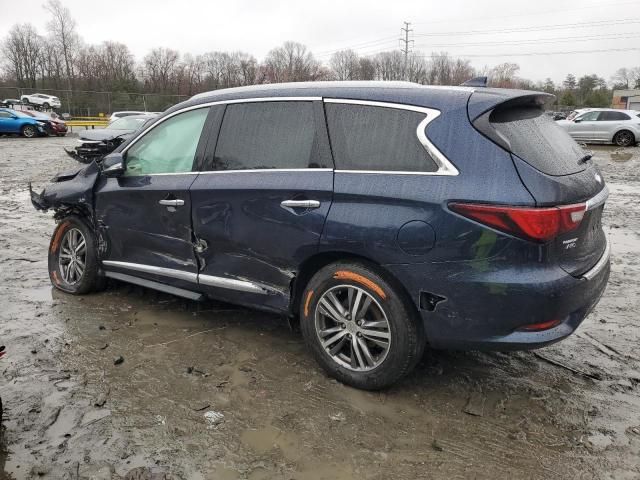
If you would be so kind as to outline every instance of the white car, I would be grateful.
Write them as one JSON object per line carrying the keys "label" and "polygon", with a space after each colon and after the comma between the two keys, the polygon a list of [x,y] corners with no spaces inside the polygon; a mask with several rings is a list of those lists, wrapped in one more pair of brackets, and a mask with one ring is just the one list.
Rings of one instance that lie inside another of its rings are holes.
{"label": "white car", "polygon": [[147,115],[154,116],[159,114],[159,112],[153,112],[133,111],[118,111],[112,113],[109,119],[110,124],[119,119],[125,117],[135,115]]}
{"label": "white car", "polygon": [[584,112],[580,112],[571,120],[560,120],[555,123],[565,129],[574,140],[589,143],[606,143],[624,147],[632,146],[640,141],[640,112],[632,110],[606,109],[590,109]]}
{"label": "white car", "polygon": [[59,108],[62,106],[60,101],[58,97],[53,96],[39,93],[24,95],[21,96],[21,102],[24,104],[28,104],[42,107],[44,109],[55,108]]}

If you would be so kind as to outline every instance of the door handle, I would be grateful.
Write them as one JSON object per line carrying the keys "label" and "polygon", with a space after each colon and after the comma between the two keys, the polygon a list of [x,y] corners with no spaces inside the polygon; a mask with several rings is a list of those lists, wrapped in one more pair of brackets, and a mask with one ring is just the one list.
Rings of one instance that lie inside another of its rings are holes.
{"label": "door handle", "polygon": [[283,201],[279,204],[283,207],[292,208],[301,208],[314,209],[320,207],[320,202],[316,200],[287,200]]}
{"label": "door handle", "polygon": [[176,207],[185,205],[184,204],[184,200],[178,199],[163,199],[158,202],[160,205],[167,206],[171,206]]}

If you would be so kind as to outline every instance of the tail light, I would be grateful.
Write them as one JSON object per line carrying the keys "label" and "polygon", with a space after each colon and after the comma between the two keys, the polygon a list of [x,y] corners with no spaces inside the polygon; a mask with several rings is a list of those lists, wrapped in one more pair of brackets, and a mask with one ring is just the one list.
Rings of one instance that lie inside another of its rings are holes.
{"label": "tail light", "polygon": [[557,326],[561,323],[561,320],[551,320],[539,323],[526,325],[517,329],[520,331],[534,332],[547,330],[553,328]]}
{"label": "tail light", "polygon": [[586,211],[586,203],[552,207],[538,208],[488,205],[465,203],[450,203],[449,208],[454,212],[488,226],[524,239],[545,243],[558,236],[576,229],[580,224]]}

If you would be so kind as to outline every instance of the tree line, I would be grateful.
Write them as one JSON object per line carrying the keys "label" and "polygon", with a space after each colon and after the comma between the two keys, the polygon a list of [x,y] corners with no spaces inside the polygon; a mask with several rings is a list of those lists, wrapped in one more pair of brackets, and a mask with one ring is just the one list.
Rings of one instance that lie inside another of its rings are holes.
{"label": "tree line", "polygon": [[[121,99],[122,103],[132,103],[131,94],[156,94],[156,104],[149,109],[161,109],[177,100],[160,96],[189,96],[204,91],[255,84],[323,80],[403,80],[432,85],[458,85],[475,76],[488,75],[491,86],[543,90],[557,95],[556,104],[571,106],[606,106],[610,104],[612,91],[605,80],[594,74],[577,78],[570,73],[561,85],[555,85],[550,79],[537,83],[518,77],[519,65],[514,63],[503,63],[492,67],[474,68],[468,60],[455,58],[444,52],[437,52],[430,55],[414,52],[405,57],[401,51],[396,50],[381,52],[374,55],[360,55],[355,51],[347,49],[333,52],[326,63],[322,62],[304,45],[290,40],[270,50],[261,62],[248,52],[211,51],[200,55],[183,54],[170,48],[154,48],[138,62],[125,43],[107,41],[97,45],[86,44],[80,38],[71,12],[58,0],[48,0],[44,7],[50,15],[46,33],[42,35],[29,23],[14,25],[0,44],[0,86],[15,86],[21,89],[88,92],[113,92],[116,96],[108,99],[110,103],[116,101],[118,92],[127,92]],[[621,68],[611,80],[613,88],[629,88],[640,85],[640,67],[631,69]],[[75,104],[97,100],[89,95],[75,95]]]}

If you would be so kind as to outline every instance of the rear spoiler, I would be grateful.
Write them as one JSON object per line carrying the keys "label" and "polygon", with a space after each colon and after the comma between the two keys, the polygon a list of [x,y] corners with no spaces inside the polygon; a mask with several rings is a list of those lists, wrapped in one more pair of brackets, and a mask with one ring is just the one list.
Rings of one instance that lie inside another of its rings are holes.
{"label": "rear spoiler", "polygon": [[489,111],[496,109],[497,107],[506,108],[517,106],[536,106],[541,107],[555,99],[554,95],[542,92],[523,90],[500,89],[494,88],[483,88],[473,92],[468,101],[468,113],[470,121],[473,122],[479,117]]}

